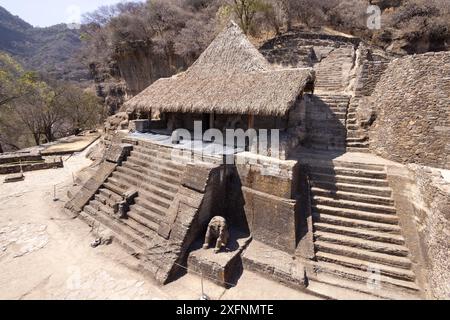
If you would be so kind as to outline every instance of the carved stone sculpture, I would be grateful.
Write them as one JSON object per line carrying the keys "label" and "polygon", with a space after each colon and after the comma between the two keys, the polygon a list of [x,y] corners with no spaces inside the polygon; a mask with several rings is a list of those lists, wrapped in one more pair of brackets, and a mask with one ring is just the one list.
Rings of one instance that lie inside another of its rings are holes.
{"label": "carved stone sculpture", "polygon": [[225,218],[217,216],[210,221],[205,238],[203,249],[208,249],[212,241],[215,240],[216,242],[214,250],[214,253],[218,253],[221,249],[221,248],[226,246],[228,242],[229,234],[227,222]]}

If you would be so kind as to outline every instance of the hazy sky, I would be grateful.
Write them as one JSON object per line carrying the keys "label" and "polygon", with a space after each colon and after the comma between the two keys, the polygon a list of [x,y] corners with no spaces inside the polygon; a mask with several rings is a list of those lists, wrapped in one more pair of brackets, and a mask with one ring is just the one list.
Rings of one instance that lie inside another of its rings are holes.
{"label": "hazy sky", "polygon": [[93,11],[99,7],[99,6],[115,4],[123,1],[120,0],[39,0],[0,0],[0,6],[5,8],[14,15],[17,15],[27,22],[35,26],[39,26],[44,27],[54,25],[60,23],[67,23],[80,22],[80,18],[82,14]]}

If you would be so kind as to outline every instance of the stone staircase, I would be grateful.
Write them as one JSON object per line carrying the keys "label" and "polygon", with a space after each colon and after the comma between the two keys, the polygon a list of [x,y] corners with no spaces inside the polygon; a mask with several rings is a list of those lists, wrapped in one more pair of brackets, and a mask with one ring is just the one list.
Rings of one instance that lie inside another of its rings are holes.
{"label": "stone staircase", "polygon": [[307,105],[306,110],[306,121],[308,137],[305,145],[310,148],[319,150],[338,151],[345,152],[347,135],[346,123],[347,111],[350,98],[346,95],[340,94],[318,94],[314,95],[306,95],[305,100]]}
{"label": "stone staircase", "polygon": [[347,152],[361,152],[365,153],[369,152],[369,141],[367,133],[358,125],[357,120],[357,109],[359,102],[359,98],[353,98],[350,103],[348,109],[346,126],[347,130],[347,137],[346,141],[347,145]]}
{"label": "stone staircase", "polygon": [[346,76],[350,70],[353,64],[353,47],[349,47],[343,46],[334,50],[325,58],[315,66],[316,78],[315,90],[322,92],[342,92],[347,86]]}
{"label": "stone staircase", "polygon": [[[181,161],[174,160],[171,156],[171,149],[149,144],[134,146],[129,157],[121,164],[103,184],[93,199],[85,206],[81,215],[85,218],[93,219],[102,225],[112,230],[117,241],[133,254],[138,256],[144,253],[146,249],[152,248],[153,244],[159,240],[158,229],[177,193],[184,165]],[[137,190],[138,194],[130,208],[126,219],[119,219],[114,212],[113,206],[123,198],[123,194],[132,189]]]}
{"label": "stone staircase", "polygon": [[[388,184],[385,166],[380,165],[349,163],[343,162],[335,165],[311,166],[310,179],[312,198],[314,229],[314,243],[317,261],[315,265],[319,282],[329,283],[337,287],[342,287],[371,296],[390,299],[412,299],[420,297],[420,290],[417,284],[409,251],[405,244],[392,195],[392,191]],[[375,279],[375,283],[370,282]]]}

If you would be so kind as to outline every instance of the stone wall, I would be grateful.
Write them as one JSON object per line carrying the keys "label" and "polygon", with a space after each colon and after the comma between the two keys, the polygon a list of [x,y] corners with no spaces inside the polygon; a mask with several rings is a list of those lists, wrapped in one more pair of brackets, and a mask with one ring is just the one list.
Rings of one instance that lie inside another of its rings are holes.
{"label": "stone wall", "polygon": [[[412,254],[418,258],[415,260],[416,264],[422,264],[423,275],[426,279],[427,287],[427,297],[434,299],[450,299],[450,260],[449,256],[450,244],[449,240],[450,234],[450,181],[445,181],[442,176],[439,170],[417,165],[407,165],[408,174],[404,176],[403,182],[399,186],[403,190],[396,190],[405,195],[404,201],[396,197],[396,203],[401,211],[402,207],[407,210],[408,220],[415,223],[415,228],[418,234],[417,244],[421,252],[418,253],[412,250]],[[422,255],[423,262],[420,262],[419,255]],[[404,235],[408,238],[408,234]]]}
{"label": "stone wall", "polygon": [[371,151],[385,158],[403,163],[416,163],[436,167],[450,169],[450,52],[440,52],[406,57],[394,60],[389,66],[379,82],[370,100],[376,115],[376,119],[369,132]]}

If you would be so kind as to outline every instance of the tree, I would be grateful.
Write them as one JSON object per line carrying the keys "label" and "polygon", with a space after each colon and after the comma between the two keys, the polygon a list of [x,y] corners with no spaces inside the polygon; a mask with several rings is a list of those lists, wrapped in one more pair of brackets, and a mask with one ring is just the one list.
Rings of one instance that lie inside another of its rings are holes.
{"label": "tree", "polygon": [[267,2],[263,0],[232,0],[230,4],[227,5],[222,8],[222,14],[226,16],[227,15],[233,14],[238,20],[240,26],[245,34],[249,34],[253,25],[253,23],[257,14],[260,13],[266,12],[273,7]]}

